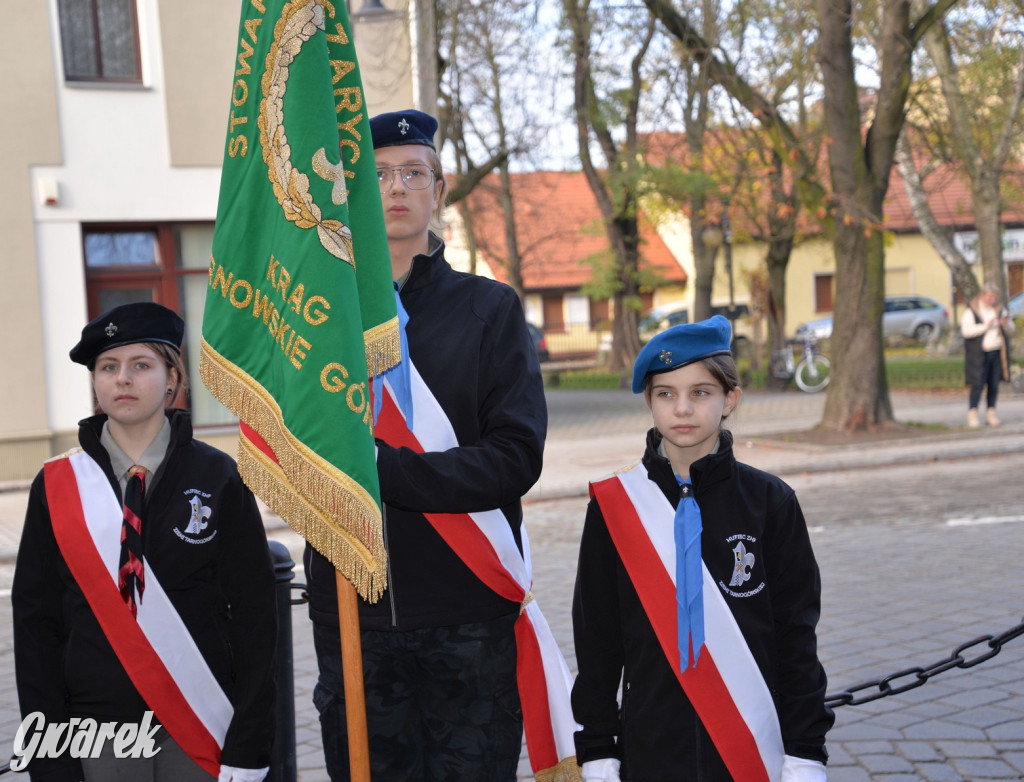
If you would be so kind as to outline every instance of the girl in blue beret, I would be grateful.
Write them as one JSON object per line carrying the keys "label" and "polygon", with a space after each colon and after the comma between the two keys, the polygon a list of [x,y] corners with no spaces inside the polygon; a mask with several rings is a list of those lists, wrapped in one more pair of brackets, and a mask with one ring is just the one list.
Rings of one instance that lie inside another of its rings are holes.
{"label": "girl in blue beret", "polygon": [[[48,461],[32,484],[12,588],[16,682],[23,720],[11,768],[28,770],[32,779],[59,782],[153,782],[157,780],[258,782],[268,774],[273,730],[276,595],[274,574],[259,509],[230,456],[193,438],[189,412],[173,407],[188,385],[180,350],[185,324],[175,312],[151,301],[117,306],[87,324],[69,357],[88,369],[99,413],[79,422],[79,446]],[[53,734],[63,738],[51,747]]]}
{"label": "girl in blue beret", "polygon": [[730,352],[730,325],[719,315],[706,321],[676,326],[654,337],[641,351],[634,367],[633,392],[643,394],[655,421],[641,462],[592,486],[580,551],[572,615],[578,671],[572,694],[574,716],[582,728],[576,733],[577,756],[586,782],[759,780],[817,782],[825,779],[825,736],[835,717],[825,705],[826,675],[817,655],[815,630],[820,608],[820,578],[802,512],[792,489],[778,478],[735,460],[732,434],[721,426],[742,398],[737,369]]}

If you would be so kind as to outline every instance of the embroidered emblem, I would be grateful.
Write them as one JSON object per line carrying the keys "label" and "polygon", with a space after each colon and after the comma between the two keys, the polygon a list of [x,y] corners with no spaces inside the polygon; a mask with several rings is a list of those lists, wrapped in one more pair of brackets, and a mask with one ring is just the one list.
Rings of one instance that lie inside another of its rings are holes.
{"label": "embroidered emblem", "polygon": [[671,365],[672,361],[672,351],[662,350],[659,356],[659,360],[663,363],[667,365]]}
{"label": "embroidered emblem", "polygon": [[735,558],[734,563],[734,570],[729,586],[739,586],[750,579],[750,570],[754,567],[755,558],[752,553],[748,553],[742,541],[739,541],[733,550]]}
{"label": "embroidered emblem", "polygon": [[[266,59],[267,65],[262,84],[263,97],[259,104],[258,124],[263,157],[274,194],[288,221],[301,229],[315,228],[321,244],[331,255],[354,266],[351,229],[338,220],[325,218],[310,189],[309,176],[292,163],[292,150],[285,128],[285,95],[288,84],[290,67],[301,54],[302,46],[325,26],[323,5],[313,0],[302,0],[287,4],[274,31],[275,36]],[[337,205],[348,200],[345,179],[354,177],[354,171],[344,170],[342,163],[329,163],[325,149],[321,148],[314,153],[310,163],[315,173],[333,184],[331,200]]]}
{"label": "embroidered emblem", "polygon": [[401,135],[406,135],[409,128],[409,124],[403,117],[398,124],[398,128]]}
{"label": "embroidered emblem", "polygon": [[733,589],[746,585],[753,578],[756,559],[755,554],[747,550],[749,546],[756,549],[757,539],[751,535],[743,534],[736,534],[726,538],[725,543],[733,544],[732,553],[732,570],[728,584],[722,578],[717,581],[718,585],[724,594],[732,598],[749,598],[759,594],[767,587],[766,583],[763,579],[755,586],[743,590]]}
{"label": "embroidered emblem", "polygon": [[111,321],[105,328],[105,332],[108,337],[109,338],[114,336],[118,330],[118,327]]}
{"label": "embroidered emblem", "polygon": [[189,520],[183,531],[175,527],[174,532],[180,539],[188,543],[195,544],[205,543],[213,539],[217,533],[216,528],[203,538],[196,537],[205,532],[210,524],[209,520],[212,515],[212,509],[203,503],[203,499],[208,499],[210,495],[197,489],[189,489],[185,493],[189,507]]}
{"label": "embroidered emblem", "polygon": [[197,535],[209,526],[207,520],[213,511],[207,506],[203,505],[202,501],[198,497],[194,496],[189,499],[191,511],[190,521],[184,532],[191,535]]}

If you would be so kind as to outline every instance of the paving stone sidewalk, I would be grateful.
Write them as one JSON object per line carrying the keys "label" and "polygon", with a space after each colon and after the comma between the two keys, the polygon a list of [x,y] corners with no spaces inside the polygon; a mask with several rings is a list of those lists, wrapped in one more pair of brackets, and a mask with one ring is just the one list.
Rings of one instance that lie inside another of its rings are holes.
{"label": "paving stone sidewalk", "polygon": [[[933,435],[840,448],[787,442],[780,434],[808,428],[819,422],[825,396],[785,393],[747,393],[733,424],[739,459],[785,476],[801,497],[823,573],[825,610],[819,630],[822,657],[834,688],[891,672],[895,660],[929,664],[965,639],[1002,630],[1020,620],[1024,607],[1024,581],[1017,576],[1024,548],[1016,518],[1024,519],[1024,503],[1014,481],[1024,468],[1024,397],[1007,396],[1000,402],[1001,428],[966,430],[964,396],[892,393],[896,419],[935,428]],[[952,671],[918,689],[864,706],[840,708],[829,741],[831,782],[1024,779],[1024,642],[1023,638],[995,659],[968,671]],[[587,483],[639,458],[649,417],[641,398],[622,392],[555,392],[548,395],[551,423],[542,478],[526,498],[526,515],[535,566],[535,594],[569,663],[574,668],[569,610]],[[11,637],[9,587],[26,495],[24,484],[0,492],[0,756],[18,726]],[[293,609],[297,758],[300,782],[325,782],[318,724],[310,702],[317,669],[305,609]],[[983,523],[964,510],[952,510],[973,487],[958,487],[960,471],[984,458],[993,460],[992,470],[1007,470],[997,516]],[[269,536],[286,544],[296,564],[296,581],[302,583],[301,539],[269,511],[265,517]],[[926,525],[904,521],[925,509],[935,521]],[[524,750],[519,779],[533,780]]]}

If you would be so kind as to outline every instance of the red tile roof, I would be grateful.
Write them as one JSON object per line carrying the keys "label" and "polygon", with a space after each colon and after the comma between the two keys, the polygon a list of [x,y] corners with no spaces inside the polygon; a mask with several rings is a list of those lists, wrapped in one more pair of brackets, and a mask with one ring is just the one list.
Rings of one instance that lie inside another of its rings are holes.
{"label": "red tile roof", "polygon": [[[522,258],[522,274],[526,291],[575,290],[592,279],[593,269],[585,260],[606,251],[609,246],[596,200],[581,172],[534,172],[510,175],[519,251]],[[506,257],[504,217],[498,206],[499,184],[497,175],[490,175],[468,197],[478,248],[498,279],[507,282],[509,276],[499,260]],[[641,269],[654,269],[667,283],[684,283],[686,274],[650,223],[641,217]]]}
{"label": "red tile roof", "polygon": [[[943,164],[924,177],[923,184],[930,207],[939,225],[946,227],[954,226],[962,230],[973,226],[970,189],[966,176],[954,164]],[[887,229],[899,232],[919,232],[919,227],[910,205],[898,166],[893,165],[884,206],[884,224]],[[663,165],[668,159],[681,164],[689,157],[684,135],[677,133],[657,132],[643,136],[642,142],[648,162],[653,165]],[[1004,198],[1010,201],[1003,213],[1003,220],[1007,225],[1024,223],[1024,207],[1004,192]],[[753,226],[745,223],[743,209],[734,208],[732,216],[734,227],[749,234],[757,234]],[[811,217],[802,209],[800,221],[800,230],[811,233],[821,233]],[[733,133],[726,132],[718,143],[735,146]],[[827,160],[823,160],[821,166],[823,183],[828,183]],[[720,166],[723,161],[721,153],[714,159],[714,165]]]}

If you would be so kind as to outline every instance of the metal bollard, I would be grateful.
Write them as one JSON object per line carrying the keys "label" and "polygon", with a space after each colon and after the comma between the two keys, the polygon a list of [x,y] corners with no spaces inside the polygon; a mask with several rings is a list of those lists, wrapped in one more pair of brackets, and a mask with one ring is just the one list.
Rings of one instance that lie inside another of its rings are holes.
{"label": "metal bollard", "polygon": [[271,756],[270,770],[266,780],[270,782],[297,782],[296,733],[294,698],[294,662],[292,628],[291,582],[294,578],[294,563],[287,548],[278,541],[269,541],[268,545],[274,563],[275,579],[277,587],[278,635],[277,643],[276,694],[277,700],[275,738]]}

